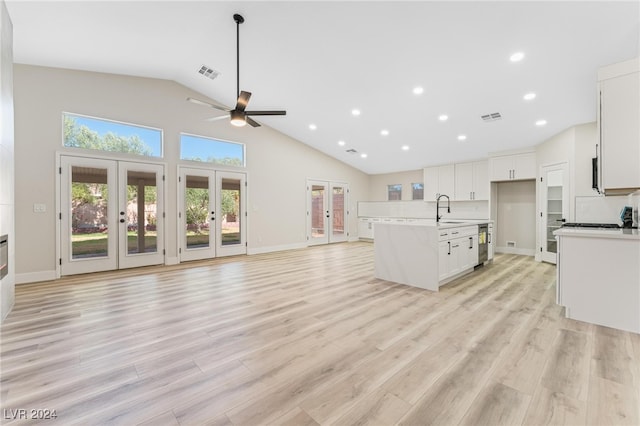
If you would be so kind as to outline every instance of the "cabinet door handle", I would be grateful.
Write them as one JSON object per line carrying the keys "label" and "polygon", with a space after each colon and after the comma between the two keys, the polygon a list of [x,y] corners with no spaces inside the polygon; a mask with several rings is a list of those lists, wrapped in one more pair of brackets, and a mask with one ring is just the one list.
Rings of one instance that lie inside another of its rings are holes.
{"label": "cabinet door handle", "polygon": [[491,233],[488,233],[488,239],[487,243],[490,244],[491,242]]}
{"label": "cabinet door handle", "polygon": [[469,249],[472,249],[473,247],[473,238],[471,237],[469,237],[470,244]]}
{"label": "cabinet door handle", "polygon": [[451,242],[448,242],[448,253],[446,254],[450,255],[451,253]]}

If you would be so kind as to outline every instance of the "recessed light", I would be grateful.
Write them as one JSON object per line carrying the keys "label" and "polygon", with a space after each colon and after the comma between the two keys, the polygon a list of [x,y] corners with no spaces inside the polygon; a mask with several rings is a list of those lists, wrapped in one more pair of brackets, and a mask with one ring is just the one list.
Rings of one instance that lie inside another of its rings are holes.
{"label": "recessed light", "polygon": [[444,121],[448,120],[448,116],[444,114],[443,114],[438,117],[438,118],[440,121]]}
{"label": "recessed light", "polygon": [[522,52],[516,52],[510,56],[510,61],[513,62],[517,62],[521,61],[524,57],[524,53]]}
{"label": "recessed light", "polygon": [[359,116],[361,113],[362,112],[358,109],[354,109],[351,111],[352,115],[357,116]]}
{"label": "recessed light", "polygon": [[316,130],[317,128],[318,127],[314,124],[310,124],[309,127],[310,130]]}
{"label": "recessed light", "polygon": [[423,93],[424,91],[423,87],[418,86],[414,88],[413,91],[414,94],[419,95]]}
{"label": "recessed light", "polygon": [[462,135],[462,134],[458,136],[457,139],[461,141],[462,141],[467,139],[467,136],[466,135]]}
{"label": "recessed light", "polygon": [[387,136],[389,135],[389,131],[385,129],[384,129],[380,131],[380,134],[383,136]]}
{"label": "recessed light", "polygon": [[536,98],[536,94],[532,92],[528,93],[523,96],[523,99],[528,101]]}
{"label": "recessed light", "polygon": [[407,145],[403,145],[401,148],[402,150],[407,151],[411,148]]}
{"label": "recessed light", "polygon": [[338,145],[343,146],[345,145],[345,141],[341,140],[339,142],[338,140]]}
{"label": "recessed light", "polygon": [[536,126],[543,126],[547,124],[547,121],[545,120],[539,120],[535,122]]}
{"label": "recessed light", "polygon": [[367,158],[367,154],[366,153],[362,153],[361,156],[361,158]]}

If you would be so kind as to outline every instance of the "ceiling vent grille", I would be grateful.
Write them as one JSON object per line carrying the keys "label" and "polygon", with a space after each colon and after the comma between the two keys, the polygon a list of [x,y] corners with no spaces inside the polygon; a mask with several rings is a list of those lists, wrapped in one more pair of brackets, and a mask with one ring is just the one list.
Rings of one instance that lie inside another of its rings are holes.
{"label": "ceiling vent grille", "polygon": [[493,113],[480,116],[482,120],[486,122],[490,122],[500,120],[502,117],[500,113],[496,112],[497,113]]}
{"label": "ceiling vent grille", "polygon": [[354,149],[347,149],[346,152],[352,154],[354,154],[358,152]]}
{"label": "ceiling vent grille", "polygon": [[202,65],[198,72],[199,73],[212,80],[218,77],[221,73],[218,71],[206,66],[207,65]]}

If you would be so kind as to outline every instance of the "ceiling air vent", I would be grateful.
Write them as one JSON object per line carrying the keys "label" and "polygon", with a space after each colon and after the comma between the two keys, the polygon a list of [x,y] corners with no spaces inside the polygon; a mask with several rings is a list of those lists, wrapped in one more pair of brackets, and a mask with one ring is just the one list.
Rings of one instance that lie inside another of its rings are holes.
{"label": "ceiling air vent", "polygon": [[206,66],[207,65],[202,65],[198,72],[199,73],[212,80],[218,77],[221,73],[218,71]]}
{"label": "ceiling air vent", "polygon": [[496,112],[497,113],[485,114],[487,115],[482,115],[481,118],[483,121],[488,122],[499,120],[502,118],[500,113]]}
{"label": "ceiling air vent", "polygon": [[352,154],[354,154],[358,152],[354,149],[347,149],[346,152]]}

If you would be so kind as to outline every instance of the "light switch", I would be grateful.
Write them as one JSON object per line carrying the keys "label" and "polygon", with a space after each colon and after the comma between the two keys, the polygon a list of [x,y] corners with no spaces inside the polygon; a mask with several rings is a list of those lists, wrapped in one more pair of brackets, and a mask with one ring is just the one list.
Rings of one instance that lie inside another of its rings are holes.
{"label": "light switch", "polygon": [[33,211],[36,213],[42,213],[46,212],[46,204],[37,204],[37,203],[33,205]]}

